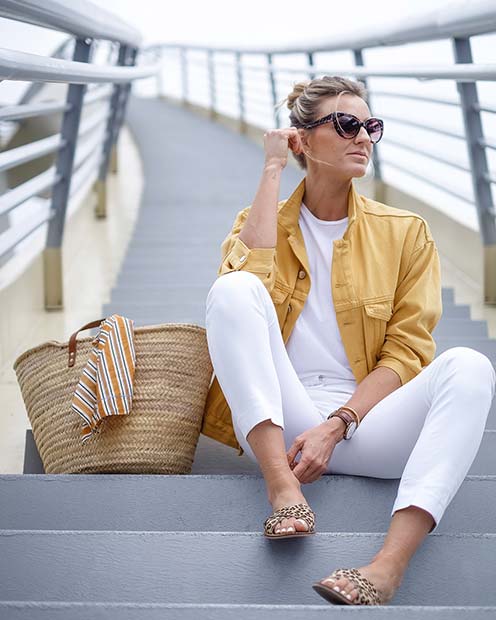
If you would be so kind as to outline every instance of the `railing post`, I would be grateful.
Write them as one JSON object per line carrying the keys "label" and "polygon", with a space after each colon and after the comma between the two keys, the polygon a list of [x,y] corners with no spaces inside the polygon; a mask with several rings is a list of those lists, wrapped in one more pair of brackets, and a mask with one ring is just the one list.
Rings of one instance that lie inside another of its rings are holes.
{"label": "railing post", "polygon": [[[373,148],[372,158],[374,169],[374,199],[380,202],[385,202],[384,187],[382,176],[381,164],[378,151],[378,145],[374,145]],[[362,68],[364,65],[362,49],[355,49],[353,52],[355,65]],[[362,77],[357,80],[361,81],[366,89],[368,89],[367,77]],[[370,92],[367,101],[369,108],[372,111]]]}
{"label": "railing post", "polygon": [[276,111],[277,100],[277,96],[275,78],[273,69],[270,68],[272,66],[273,58],[273,54],[269,52],[267,55],[267,59],[269,67],[269,77],[271,86],[271,92],[272,98],[274,119],[276,128],[280,128],[280,121],[278,111]]}
{"label": "railing post", "polygon": [[[312,52],[307,52],[307,54],[308,64],[313,67],[314,65],[314,53]],[[314,72],[309,72],[309,79],[312,80],[315,78],[316,73]]]}
{"label": "railing post", "polygon": [[[114,174],[118,173],[118,163],[117,150],[115,144],[112,148],[111,154],[110,167],[109,165],[110,172]],[[108,61],[108,65],[113,61],[113,49],[119,49],[119,43],[112,43],[112,50],[109,54]]]}
{"label": "railing post", "polygon": [[188,102],[188,77],[187,66],[186,49],[182,47],[180,49],[181,75],[182,97],[182,105],[186,107]]}
{"label": "railing post", "polygon": [[[114,84],[113,91],[110,101],[110,111],[107,123],[105,139],[103,148],[98,177],[95,183],[96,200],[95,215],[100,218],[106,217],[107,188],[107,176],[113,150],[115,159],[116,157],[117,139],[124,117],[127,99],[131,86],[131,83],[126,84]],[[126,66],[133,65],[135,61],[137,50],[124,45],[120,45],[117,64],[120,66]]]}
{"label": "railing post", "polygon": [[[457,82],[457,88],[460,98],[471,170],[471,176],[480,231],[484,247],[484,303],[496,305],[496,237],[495,210],[492,199],[487,160],[484,144],[484,138],[479,106],[476,82]],[[455,37],[452,41],[456,63],[473,63],[470,38],[459,38]]]}
{"label": "railing post", "polygon": [[236,51],[236,62],[237,84],[238,90],[239,112],[239,118],[240,124],[239,128],[241,133],[246,133],[247,127],[245,120],[244,90],[242,70],[241,59],[241,52]]}
{"label": "railing post", "polygon": [[[86,85],[70,84],[67,93],[67,102],[68,106],[63,117],[61,131],[61,138],[64,144],[58,153],[56,165],[56,174],[60,179],[53,189],[52,193],[51,210],[53,215],[48,224],[46,244],[43,255],[44,273],[45,308],[49,310],[63,310],[63,281],[62,244],[64,227],[78,133]],[[77,38],[73,55],[73,61],[88,62],[91,56],[92,40]]]}
{"label": "railing post", "polygon": [[215,74],[215,70],[213,58],[214,51],[210,49],[207,52],[208,74],[209,85],[210,105],[210,117],[212,120],[216,118],[216,112],[215,108],[216,104],[216,95]]}

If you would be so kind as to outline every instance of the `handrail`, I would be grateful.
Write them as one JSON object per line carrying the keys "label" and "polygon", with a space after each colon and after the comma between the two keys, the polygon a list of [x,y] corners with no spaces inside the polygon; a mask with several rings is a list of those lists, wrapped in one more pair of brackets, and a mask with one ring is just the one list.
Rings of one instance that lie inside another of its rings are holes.
{"label": "handrail", "polygon": [[160,69],[160,61],[150,65],[131,67],[110,67],[92,66],[85,62],[67,61],[50,57],[44,57],[29,53],[9,50],[0,48],[0,79],[7,79],[13,81],[33,80],[46,82],[80,84],[99,83],[109,83],[120,84],[152,76]]}
{"label": "handrail", "polygon": [[[448,156],[450,147],[433,148],[429,138],[420,150],[398,139],[389,141],[391,145],[412,157],[412,150],[421,160],[422,166],[407,167],[394,157],[382,155],[388,144],[387,134],[373,152],[373,164],[377,199],[381,200],[384,187],[382,164],[390,166],[475,208],[484,249],[484,303],[496,304],[496,211],[490,186],[496,186],[496,174],[489,170],[487,150],[496,150],[496,140],[484,135],[481,114],[496,114],[496,106],[478,103],[477,82],[496,83],[496,63],[474,63],[471,50],[471,37],[496,32],[496,6],[493,0],[474,0],[469,3],[459,0],[419,16],[409,16],[401,22],[383,24],[363,30],[333,34],[333,39],[304,41],[296,44],[267,47],[255,46],[236,47],[190,44],[177,42],[157,43],[151,48],[160,49],[168,76],[179,75],[180,101],[186,106],[191,100],[189,89],[190,72],[194,70],[195,85],[206,75],[207,81],[203,96],[212,118],[228,112],[218,109],[217,100],[227,91],[237,90],[237,109],[234,113],[243,132],[248,128],[247,110],[253,108],[262,111],[263,101],[261,95],[267,93],[266,111],[271,109],[275,126],[280,127],[280,91],[287,92],[290,79],[309,79],[322,74],[347,76],[363,83],[369,94],[368,104],[373,114],[376,97],[400,97],[405,100],[436,104],[440,119],[407,117],[400,105],[393,114],[386,108],[383,113],[374,112],[389,122],[399,123],[407,130],[411,127],[444,140],[461,140],[465,142],[468,166],[458,158],[439,156],[440,152]],[[446,39],[452,44],[454,62],[425,66],[365,66],[364,51],[374,48],[394,46]],[[423,83],[435,80],[455,83],[458,93],[458,101],[423,92],[401,93],[372,88],[376,77],[394,82],[398,77]],[[452,170],[454,182],[443,182],[430,172],[424,161],[437,161]],[[354,62],[352,66],[342,67],[316,52],[337,52],[350,51]],[[451,127],[441,115],[445,109],[460,110],[464,128]],[[221,89],[217,72],[229,67],[229,86]],[[471,179],[473,199],[458,180],[468,171]],[[252,60],[253,55],[263,55],[264,64],[255,64]],[[288,62],[285,56],[297,54],[299,63]]]}
{"label": "handrail", "polygon": [[[0,216],[11,212],[44,192],[51,191],[50,206],[41,214],[34,213],[27,230],[25,224],[0,232],[0,260],[9,258],[20,242],[47,225],[46,246],[43,253],[45,276],[45,307],[50,310],[63,308],[62,272],[62,245],[68,200],[84,185],[93,179],[97,196],[96,217],[106,217],[106,183],[111,159],[124,118],[130,88],[134,81],[155,75],[159,68],[156,55],[144,64],[136,64],[141,34],[111,14],[84,0],[45,0],[41,3],[30,0],[0,0],[0,16],[65,32],[75,37],[71,61],[60,57],[71,40],[67,41],[50,57],[0,48],[0,79],[30,81],[37,83],[27,91],[35,95],[43,83],[63,83],[68,85],[66,101],[37,102],[24,98],[16,105],[0,107],[0,122],[11,121],[21,125],[25,119],[61,114],[62,122],[59,132],[4,151],[0,155],[0,173],[54,152],[55,160],[48,168],[0,195]],[[96,44],[102,41],[108,46],[107,64],[93,64],[91,59]],[[88,85],[105,83],[108,87],[96,87],[88,92]],[[81,121],[82,114],[87,105],[92,111]],[[117,45],[117,60],[114,66],[115,50]]]}
{"label": "handrail", "polygon": [[121,44],[136,47],[141,46],[142,38],[140,32],[120,19],[116,15],[106,11],[97,5],[84,0],[73,0],[69,2],[62,0],[11,0],[0,0],[0,17],[6,18],[64,32],[79,37],[87,37],[117,42]]}

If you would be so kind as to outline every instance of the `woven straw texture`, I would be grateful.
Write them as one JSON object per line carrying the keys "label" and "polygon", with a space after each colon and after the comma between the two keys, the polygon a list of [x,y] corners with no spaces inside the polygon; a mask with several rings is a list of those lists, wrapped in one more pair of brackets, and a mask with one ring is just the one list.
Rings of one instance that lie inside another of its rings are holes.
{"label": "woven straw texture", "polygon": [[105,418],[101,424],[101,431],[83,445],[81,441],[82,420],[70,407],[72,396],[91,351],[94,336],[78,338],[76,361],[72,368],[68,368],[68,343],[49,341],[22,353],[13,363],[33,432],[34,438],[46,473],[127,473],[150,474],[187,474],[191,472],[195,452],[199,437],[203,414],[213,369],[208,349],[205,329],[199,325],[170,323],[150,326],[134,327],[134,340],[136,356],[132,409],[129,414]]}

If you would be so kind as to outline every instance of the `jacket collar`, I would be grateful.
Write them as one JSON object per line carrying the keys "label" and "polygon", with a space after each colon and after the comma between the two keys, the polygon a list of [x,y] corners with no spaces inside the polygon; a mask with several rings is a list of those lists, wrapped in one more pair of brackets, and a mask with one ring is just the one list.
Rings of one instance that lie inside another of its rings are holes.
{"label": "jacket collar", "polygon": [[[305,191],[306,177],[304,177],[291,195],[282,206],[279,213],[279,223],[293,236],[298,236],[299,227],[298,223],[301,205]],[[361,212],[363,204],[363,198],[357,191],[352,181],[348,197],[348,224],[346,230],[343,235],[343,239],[348,240],[350,227]]]}

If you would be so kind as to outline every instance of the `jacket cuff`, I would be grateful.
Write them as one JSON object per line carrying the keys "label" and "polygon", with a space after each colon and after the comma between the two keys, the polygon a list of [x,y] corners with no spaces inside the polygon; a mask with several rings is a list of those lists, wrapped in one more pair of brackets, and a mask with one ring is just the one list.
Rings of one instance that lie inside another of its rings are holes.
{"label": "jacket cuff", "polygon": [[236,270],[246,269],[251,272],[263,274],[268,274],[273,270],[276,248],[248,248],[242,240],[238,237],[234,242],[233,246],[225,259],[220,275],[229,271]]}
{"label": "jacket cuff", "polygon": [[389,357],[380,359],[373,369],[374,370],[379,367],[387,367],[395,371],[399,375],[402,385],[404,385],[418,374],[418,372],[398,361],[397,359]]}

